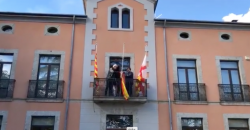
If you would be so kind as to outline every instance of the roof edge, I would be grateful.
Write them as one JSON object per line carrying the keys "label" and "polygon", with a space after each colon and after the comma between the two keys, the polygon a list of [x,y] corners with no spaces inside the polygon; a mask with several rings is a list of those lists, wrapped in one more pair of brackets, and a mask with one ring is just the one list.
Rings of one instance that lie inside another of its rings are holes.
{"label": "roof edge", "polygon": [[73,23],[73,17],[75,17],[76,23],[80,23],[85,22],[87,17],[86,15],[82,15],[66,14],[55,14],[37,13],[26,13],[8,12],[0,12],[0,20],[11,21],[26,21],[43,22],[47,22],[64,23]]}

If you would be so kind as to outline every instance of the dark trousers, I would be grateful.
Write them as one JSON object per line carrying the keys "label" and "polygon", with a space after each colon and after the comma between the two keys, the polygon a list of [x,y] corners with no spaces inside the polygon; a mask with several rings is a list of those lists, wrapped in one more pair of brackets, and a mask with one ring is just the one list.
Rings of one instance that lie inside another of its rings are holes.
{"label": "dark trousers", "polygon": [[121,84],[119,79],[113,79],[115,78],[111,79],[112,78],[108,79],[107,78],[105,92],[105,96],[114,96],[113,93],[113,86],[117,87],[116,88],[116,96],[120,96],[121,95],[121,91],[120,84]]}
{"label": "dark trousers", "polygon": [[132,96],[133,83],[133,79],[126,79],[125,83],[126,81],[126,88],[129,95],[130,96]]}

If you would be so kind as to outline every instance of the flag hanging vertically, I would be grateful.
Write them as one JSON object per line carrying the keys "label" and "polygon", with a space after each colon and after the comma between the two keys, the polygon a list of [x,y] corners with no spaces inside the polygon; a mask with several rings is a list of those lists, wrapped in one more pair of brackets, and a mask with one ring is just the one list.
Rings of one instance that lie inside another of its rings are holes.
{"label": "flag hanging vertically", "polygon": [[146,54],[145,54],[141,67],[139,71],[138,77],[137,78],[138,82],[135,87],[136,89],[136,95],[137,95],[141,96],[139,95],[140,93],[144,95],[144,88],[142,83],[145,81],[146,77],[146,67],[147,69],[146,60]]}
{"label": "flag hanging vertically", "polygon": [[[95,61],[94,66],[94,78],[98,78],[98,73],[97,60],[97,44],[96,46],[96,50],[95,54],[96,52],[95,56],[95,60],[94,63]],[[95,80],[96,93],[97,92],[99,92],[99,87],[98,80]]]}
{"label": "flag hanging vertically", "polygon": [[121,88],[123,96],[125,100],[128,100],[129,96],[129,95],[126,88],[125,83],[125,75],[122,71],[121,76]]}
{"label": "flag hanging vertically", "polygon": [[124,46],[126,45],[123,44],[123,50],[122,61],[121,76],[121,86],[122,94],[126,101],[127,99],[128,101],[129,95],[126,88],[125,80],[125,76],[123,70],[124,56],[124,51],[125,47]]}

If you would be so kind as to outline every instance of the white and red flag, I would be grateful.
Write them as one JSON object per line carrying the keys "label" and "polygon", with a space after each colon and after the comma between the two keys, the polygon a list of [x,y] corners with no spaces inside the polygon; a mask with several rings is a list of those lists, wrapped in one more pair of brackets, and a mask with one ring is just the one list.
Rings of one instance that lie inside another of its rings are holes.
{"label": "white and red flag", "polygon": [[141,67],[139,71],[138,77],[137,78],[138,82],[135,87],[136,87],[136,94],[140,96],[142,95],[140,94],[144,95],[144,85],[146,77],[146,68],[147,70],[146,57],[147,57],[146,54],[145,54]]}

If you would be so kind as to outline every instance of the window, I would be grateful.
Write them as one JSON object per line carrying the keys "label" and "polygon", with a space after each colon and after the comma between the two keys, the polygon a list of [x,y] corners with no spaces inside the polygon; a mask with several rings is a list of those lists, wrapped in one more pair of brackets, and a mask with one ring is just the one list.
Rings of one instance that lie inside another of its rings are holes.
{"label": "window", "polygon": [[229,130],[249,130],[248,119],[228,119],[229,126]]}
{"label": "window", "polygon": [[181,121],[182,126],[182,130],[203,130],[203,123],[202,118],[182,118]]}
{"label": "window", "polygon": [[119,28],[119,10],[117,8],[113,8],[111,12],[111,28]]}
{"label": "window", "polygon": [[0,75],[1,73],[0,82],[0,98],[6,98],[8,96],[10,81],[11,70],[13,59],[13,54],[0,54]]}
{"label": "window", "polygon": [[54,130],[55,118],[54,116],[32,116],[31,129],[32,130]]}
{"label": "window", "polygon": [[[111,68],[113,65],[113,64],[117,64],[119,67],[120,70],[122,66],[122,58],[120,57],[110,57],[110,63],[109,64]],[[126,71],[129,66],[130,68],[130,58],[128,57],[124,57],[123,62],[123,71]]]}
{"label": "window", "polygon": [[2,126],[2,120],[3,116],[0,116],[0,130],[1,130]]}
{"label": "window", "polygon": [[133,127],[133,116],[131,115],[107,115],[106,120],[106,130],[126,130],[127,127]]}
{"label": "window", "polygon": [[109,7],[108,8],[108,30],[121,30],[132,31],[133,29],[133,9],[130,7],[122,3],[118,3],[118,4],[113,5]]}
{"label": "window", "polygon": [[179,95],[181,100],[198,100],[199,98],[198,88],[197,83],[196,64],[196,61],[194,60],[177,60],[177,73],[178,77]]}
{"label": "window", "polygon": [[60,31],[60,26],[56,25],[46,25],[45,27],[44,34],[47,35],[59,35]]}
{"label": "window", "polygon": [[191,32],[187,31],[178,31],[178,39],[181,40],[191,40]]}
{"label": "window", "polygon": [[219,36],[220,41],[224,41],[228,42],[232,41],[232,34],[230,33],[225,32],[221,32],[220,31]]}
{"label": "window", "polygon": [[129,9],[123,9],[122,14],[122,28],[124,28],[129,29],[130,27],[130,14]]}
{"label": "window", "polygon": [[61,57],[59,56],[51,55],[53,56],[45,55],[40,55],[38,68],[37,83],[36,93],[36,97],[41,98],[56,98],[57,96],[57,90],[59,77],[60,63]]}
{"label": "window", "polygon": [[11,34],[13,34],[14,30],[14,24],[9,24],[3,23],[5,24],[0,24],[0,33]]}
{"label": "window", "polygon": [[224,95],[227,99],[234,100],[243,100],[242,94],[242,90],[241,85],[239,71],[238,65],[238,61],[220,61],[221,72],[222,82],[222,87],[224,94]]}

